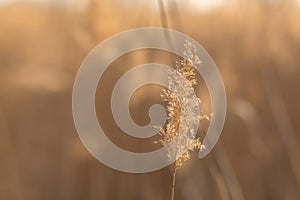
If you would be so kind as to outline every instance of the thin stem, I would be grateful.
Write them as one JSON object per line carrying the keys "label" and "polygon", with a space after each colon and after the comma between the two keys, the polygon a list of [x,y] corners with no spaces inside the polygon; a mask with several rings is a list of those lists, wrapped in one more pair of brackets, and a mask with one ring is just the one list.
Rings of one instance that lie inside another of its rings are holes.
{"label": "thin stem", "polygon": [[164,6],[163,0],[158,0],[160,15],[161,21],[163,28],[168,28],[168,22],[167,17]]}
{"label": "thin stem", "polygon": [[172,193],[171,200],[174,200],[175,195],[175,191],[176,177],[177,168],[174,163],[173,179],[172,186]]}

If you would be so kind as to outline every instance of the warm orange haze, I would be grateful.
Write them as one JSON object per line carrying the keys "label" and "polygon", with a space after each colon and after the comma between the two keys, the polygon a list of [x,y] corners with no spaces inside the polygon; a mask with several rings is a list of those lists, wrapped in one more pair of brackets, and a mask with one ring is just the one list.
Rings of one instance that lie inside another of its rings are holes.
{"label": "warm orange haze", "polygon": [[[171,196],[172,176],[172,166],[154,172],[142,174],[133,174],[116,171],[104,165],[93,158],[81,143],[74,125],[72,114],[72,87],[77,72],[82,62],[87,55],[97,44],[119,32],[138,27],[166,27],[177,30],[195,39],[205,48],[216,63],[222,75],[227,95],[227,115],[224,128],[218,143],[213,150],[206,158],[199,160],[196,152],[191,152],[191,158],[186,162],[184,167],[177,170],[175,200],[249,200],[300,200],[300,101],[300,7],[298,1],[277,1],[257,0],[251,1],[233,0],[210,7],[191,1],[176,0],[131,1],[87,0],[82,4],[69,2],[63,5],[57,1],[30,2],[20,1],[0,4],[0,195],[0,199],[23,200],[53,199],[74,200],[79,199],[96,200],[169,200]],[[146,139],[137,139],[124,134],[114,121],[110,107],[110,100],[113,88],[119,78],[131,68],[144,63],[154,62],[172,65],[171,53],[148,49],[129,53],[117,59],[105,72],[99,83],[96,96],[96,108],[99,121],[110,140],[124,149],[135,152],[146,152],[161,148],[161,144],[154,144],[160,138],[156,136]],[[155,85],[147,85],[135,91],[130,102],[130,109],[133,120],[141,126],[149,123],[148,110],[152,104],[161,103],[160,95],[163,87]],[[201,110],[202,114],[210,114],[211,103],[207,88],[200,75],[196,74],[197,81],[196,94],[202,99]],[[203,120],[200,124],[197,137],[204,138],[209,121]]]}

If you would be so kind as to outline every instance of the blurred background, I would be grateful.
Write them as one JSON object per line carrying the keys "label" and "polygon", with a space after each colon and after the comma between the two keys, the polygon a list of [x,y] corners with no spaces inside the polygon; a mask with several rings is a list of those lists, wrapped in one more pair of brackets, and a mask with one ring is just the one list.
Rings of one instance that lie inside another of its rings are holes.
{"label": "blurred background", "polygon": [[[80,141],[73,122],[71,105],[73,81],[83,59],[98,43],[119,32],[133,28],[149,26],[173,28],[194,38],[207,50],[221,71],[227,92],[228,110],[224,129],[220,139],[210,155],[204,159],[198,160],[196,151],[183,168],[177,171],[175,199],[196,200],[202,199],[265,200],[300,199],[300,123],[299,87],[300,82],[300,2],[295,0],[254,0],[250,1],[238,0],[154,0],[148,1],[126,0],[49,0],[23,1],[1,0],[0,5],[0,193],[0,199],[20,199],[25,200],[46,199],[136,200],[171,199],[172,167],[167,167],[158,171],[145,174],[129,174],[116,171],[105,166],[91,156]],[[156,137],[145,140],[132,138],[126,135],[116,126],[109,108],[111,92],[117,80],[128,70],[136,65],[150,62],[170,63],[170,55],[163,51],[143,50],[130,53],[121,57],[114,62],[105,73],[99,84],[96,101],[97,112],[99,120],[111,140],[119,146],[132,151],[149,151],[160,147],[153,143]],[[162,88],[156,85],[148,85],[138,90],[133,96],[130,106],[132,118],[141,125],[149,123],[147,112],[150,105],[160,102],[159,95]],[[205,84],[198,74],[199,84],[196,89],[203,102],[202,109],[204,113],[210,113],[210,101]],[[208,122],[200,123],[199,137],[204,137]]]}

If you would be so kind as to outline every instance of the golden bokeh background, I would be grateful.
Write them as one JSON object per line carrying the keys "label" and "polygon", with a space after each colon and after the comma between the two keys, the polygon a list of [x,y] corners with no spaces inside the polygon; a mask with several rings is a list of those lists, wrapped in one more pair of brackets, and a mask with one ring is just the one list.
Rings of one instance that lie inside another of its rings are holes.
{"label": "golden bokeh background", "polygon": [[[212,153],[204,159],[199,160],[196,152],[188,163],[177,172],[177,180],[175,199],[196,200],[202,199],[263,200],[300,200],[300,103],[300,5],[298,1],[288,0],[255,0],[251,1],[235,0],[222,1],[209,7],[208,1],[162,0],[141,1],[125,0],[87,0],[81,3],[69,1],[65,4],[58,1],[8,1],[0,4],[0,193],[0,199],[24,200],[47,199],[79,200],[83,199],[96,200],[161,200],[170,199],[172,178],[171,166],[148,174],[129,174],[116,171],[105,166],[92,157],[80,142],[72,117],[72,87],[77,70],[85,57],[98,43],[119,32],[133,28],[150,26],[159,27],[168,27],[182,32],[194,38],[207,50],[218,66],[223,77],[227,93],[228,107],[227,117],[222,135]],[[131,53],[120,58],[112,64],[99,84],[96,101],[97,112],[99,119],[111,140],[122,148],[134,151],[148,151],[158,148],[153,142],[155,138],[144,140],[131,138],[120,131],[113,120],[109,107],[111,92],[116,81],[124,73],[134,66],[149,62],[170,63],[170,55],[165,52],[145,50]],[[133,119],[140,125],[148,123],[147,110],[151,104],[159,102],[160,86],[149,85],[138,90],[132,98],[130,106]],[[210,101],[204,81],[198,75],[199,85],[196,92],[203,100],[202,111],[209,113]],[[199,136],[204,137],[208,122],[204,122],[200,124]]]}

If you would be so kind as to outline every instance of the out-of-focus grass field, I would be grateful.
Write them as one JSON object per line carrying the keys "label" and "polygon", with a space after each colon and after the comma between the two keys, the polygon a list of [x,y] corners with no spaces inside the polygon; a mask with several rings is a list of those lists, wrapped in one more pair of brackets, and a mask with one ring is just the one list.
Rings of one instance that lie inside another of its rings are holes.
{"label": "out-of-focus grass field", "polygon": [[[53,4],[39,3],[14,3],[0,5],[0,188],[0,199],[45,200],[61,199],[134,200],[161,200],[170,199],[172,175],[171,167],[145,174],[128,174],[116,171],[103,165],[92,157],[80,142],[73,122],[71,106],[72,86],[77,70],[88,52],[100,42],[121,31],[137,27],[152,26],[162,27],[161,11],[157,1],[129,3],[122,1],[99,1],[93,0],[82,9],[74,9]],[[167,22],[169,27],[182,32],[194,38],[207,50],[218,66],[224,79],[228,101],[227,121],[220,139],[212,153],[203,160],[199,160],[196,152],[184,168],[177,172],[176,199],[197,200],[201,199],[266,200],[300,200],[300,104],[300,7],[295,1],[257,1],[228,1],[228,3],[210,10],[193,8],[193,1],[164,1]],[[131,150],[148,150],[155,147],[152,140],[141,141],[127,137],[114,125],[108,104],[109,100],[114,83],[124,72],[134,66],[151,61],[166,62],[168,55],[164,52],[152,52],[148,50],[129,54],[115,61],[98,87],[97,108],[99,120],[103,120],[112,140],[119,145]],[[154,102],[159,102],[158,96],[161,88],[154,86],[147,86],[137,91],[131,105],[133,118],[142,125],[147,119],[147,106]],[[206,87],[201,83],[198,93],[202,98],[204,111],[209,112],[210,102]],[[199,135],[203,136],[208,122],[204,122],[200,128]]]}

